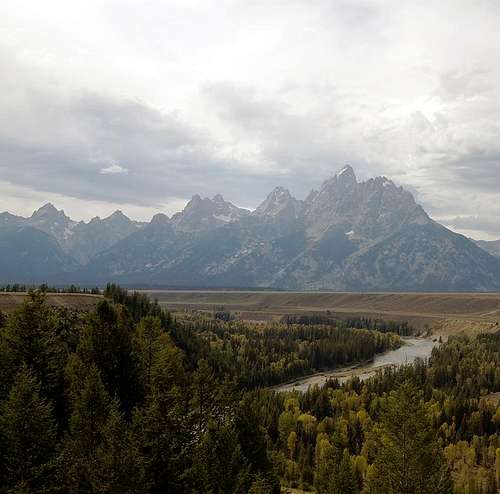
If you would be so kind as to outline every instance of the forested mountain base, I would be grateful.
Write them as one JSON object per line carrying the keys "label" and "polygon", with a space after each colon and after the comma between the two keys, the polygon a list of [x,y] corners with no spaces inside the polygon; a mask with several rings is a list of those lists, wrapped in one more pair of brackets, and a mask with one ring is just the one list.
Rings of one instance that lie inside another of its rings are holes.
{"label": "forested mountain base", "polygon": [[0,492],[9,493],[279,493],[281,486],[299,487],[321,493],[496,493],[500,470],[500,408],[480,397],[500,390],[500,334],[486,335],[474,339],[454,338],[434,351],[430,362],[383,372],[363,383],[355,379],[341,387],[336,381],[302,394],[275,393],[265,387],[325,367],[334,367],[365,359],[400,344],[398,335],[366,329],[351,329],[325,325],[278,324],[265,327],[198,317],[177,322],[146,297],[109,286],[104,300],[90,314],[49,307],[42,292],[32,292],[22,307],[7,316],[0,316]]}

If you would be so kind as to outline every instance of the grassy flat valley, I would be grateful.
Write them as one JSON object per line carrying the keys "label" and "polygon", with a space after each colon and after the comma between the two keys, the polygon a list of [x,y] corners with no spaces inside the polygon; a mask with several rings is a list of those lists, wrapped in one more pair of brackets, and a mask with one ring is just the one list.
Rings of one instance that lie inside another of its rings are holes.
{"label": "grassy flat valley", "polygon": [[436,334],[445,336],[465,330],[472,332],[493,330],[500,321],[500,294],[494,293],[354,293],[306,292],[195,290],[149,290],[144,292],[159,301],[160,305],[171,310],[196,310],[211,311],[222,307],[244,320],[261,321],[276,320],[287,314],[328,314],[343,319],[362,317],[384,320],[406,321],[416,328],[422,329],[427,326],[432,328]]}
{"label": "grassy flat valley", "polygon": [[[53,307],[60,307],[69,309],[84,310],[92,310],[103,297],[99,295],[76,293],[47,293],[47,303]],[[26,299],[27,293],[11,292],[0,292],[0,310],[7,313],[11,312],[20,306]]]}

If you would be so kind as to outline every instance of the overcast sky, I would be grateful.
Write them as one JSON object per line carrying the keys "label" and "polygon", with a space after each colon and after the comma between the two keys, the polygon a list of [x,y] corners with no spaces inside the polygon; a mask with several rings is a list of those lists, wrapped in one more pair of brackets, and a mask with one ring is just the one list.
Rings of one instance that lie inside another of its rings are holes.
{"label": "overcast sky", "polygon": [[76,219],[107,215],[118,207],[135,219],[149,219],[156,212],[175,213],[195,193],[211,197],[218,193],[241,206],[255,208],[276,185],[284,185],[299,199],[348,162],[362,179],[382,174],[409,188],[432,216],[458,231],[480,238],[500,238],[500,3],[496,0],[385,1],[365,0],[148,0],[75,0],[67,1],[3,0],[0,4],[0,209],[26,215],[49,200]]}

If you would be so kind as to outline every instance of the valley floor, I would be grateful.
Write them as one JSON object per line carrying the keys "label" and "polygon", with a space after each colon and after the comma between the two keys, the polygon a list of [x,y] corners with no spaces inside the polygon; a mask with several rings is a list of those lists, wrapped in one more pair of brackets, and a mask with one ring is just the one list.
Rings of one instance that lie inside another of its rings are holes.
{"label": "valley floor", "polygon": [[496,293],[352,293],[253,291],[203,290],[149,290],[145,292],[152,298],[156,298],[162,306],[174,311],[191,310],[213,311],[222,308],[235,314],[238,318],[249,321],[263,321],[276,320],[285,315],[325,313],[343,319],[358,317],[364,317],[383,320],[406,321],[417,329],[430,328],[433,334],[444,339],[449,335],[464,331],[471,334],[496,330],[500,320],[500,294]]}
{"label": "valley floor", "polygon": [[[83,310],[90,310],[94,308],[98,302],[103,299],[101,295],[97,295],[77,293],[47,293],[47,302],[54,307],[62,307],[70,309]],[[4,312],[9,313],[19,307],[26,298],[26,293],[18,292],[0,292],[0,310]]]}

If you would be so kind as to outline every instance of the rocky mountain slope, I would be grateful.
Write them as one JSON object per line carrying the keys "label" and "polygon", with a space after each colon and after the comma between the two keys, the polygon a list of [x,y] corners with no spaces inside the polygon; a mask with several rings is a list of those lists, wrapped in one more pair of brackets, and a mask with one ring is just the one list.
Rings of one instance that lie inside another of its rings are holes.
{"label": "rocky mountain slope", "polygon": [[409,192],[382,176],[359,183],[352,167],[346,166],[303,200],[296,199],[284,188],[276,187],[253,213],[238,207],[218,195],[211,199],[195,195],[182,211],[169,218],[162,214],[156,215],[149,224],[137,224],[118,212],[103,220],[97,218],[87,223],[73,221],[49,204],[25,219],[4,213],[0,217],[0,238],[4,230],[32,228],[41,230],[55,239],[63,254],[72,258],[75,265],[65,264],[52,280],[95,284],[112,280],[124,283],[172,286],[235,287],[270,287],[293,289],[381,291],[428,290],[476,290],[487,291],[500,289],[500,261],[470,240],[447,229],[430,218]]}
{"label": "rocky mountain slope", "polygon": [[500,240],[492,241],[485,241],[479,240],[474,242],[484,250],[494,256],[500,258]]}
{"label": "rocky mountain slope", "polygon": [[13,227],[21,230],[29,227],[44,232],[55,240],[64,253],[73,258],[80,264],[85,264],[96,255],[115,244],[120,240],[128,236],[139,229],[143,224],[128,219],[121,211],[116,211],[110,216],[103,219],[96,217],[87,223],[74,221],[65,214],[63,210],[57,210],[52,204],[47,203],[27,218],[16,216],[6,212],[0,214],[0,238],[4,227]]}
{"label": "rocky mountain slope", "polygon": [[0,279],[3,284],[20,282],[21,283],[41,283],[50,280],[62,279],[65,275],[78,269],[79,265],[73,258],[64,253],[55,239],[41,230],[28,226],[21,228],[10,226],[0,229]]}

